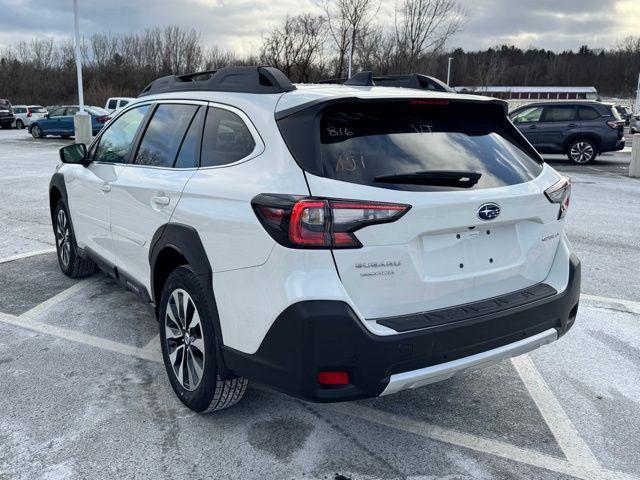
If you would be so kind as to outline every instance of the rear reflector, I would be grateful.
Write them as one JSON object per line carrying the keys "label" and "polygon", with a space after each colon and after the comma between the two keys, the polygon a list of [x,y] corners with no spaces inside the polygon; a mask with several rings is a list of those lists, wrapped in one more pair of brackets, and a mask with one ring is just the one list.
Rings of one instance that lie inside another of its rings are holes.
{"label": "rear reflector", "polygon": [[343,385],[349,385],[349,377],[346,371],[335,371],[333,372],[320,372],[317,376],[317,380],[320,385],[330,386]]}

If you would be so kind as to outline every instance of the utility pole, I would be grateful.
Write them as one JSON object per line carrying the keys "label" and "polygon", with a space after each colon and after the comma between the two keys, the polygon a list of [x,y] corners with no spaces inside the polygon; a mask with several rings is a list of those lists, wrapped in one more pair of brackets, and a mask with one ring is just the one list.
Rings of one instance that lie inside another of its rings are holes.
{"label": "utility pole", "polygon": [[448,57],[448,61],[447,76],[447,81],[446,83],[449,87],[450,85],[450,81],[451,65],[453,58],[454,57]]}
{"label": "utility pole", "polygon": [[82,76],[82,62],[80,44],[79,24],[78,5],[78,0],[73,0],[74,14],[75,59],[76,65],[79,105],[79,110],[74,117],[75,143],[83,143],[87,145],[91,142],[92,134],[91,118],[84,108],[84,100]]}
{"label": "utility pole", "polygon": [[636,98],[633,112],[631,113],[636,114],[636,113],[640,114],[640,72],[638,76],[638,81],[636,91]]}

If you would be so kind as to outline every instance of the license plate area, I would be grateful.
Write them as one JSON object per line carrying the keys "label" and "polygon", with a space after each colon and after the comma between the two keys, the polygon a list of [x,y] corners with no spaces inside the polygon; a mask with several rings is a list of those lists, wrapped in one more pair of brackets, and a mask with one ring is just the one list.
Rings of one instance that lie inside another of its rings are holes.
{"label": "license plate area", "polygon": [[504,224],[506,225],[477,226],[473,229],[468,228],[448,231],[444,233],[422,235],[423,266],[426,279],[443,279],[453,277],[474,275],[507,267],[517,264],[522,255],[516,224]]}

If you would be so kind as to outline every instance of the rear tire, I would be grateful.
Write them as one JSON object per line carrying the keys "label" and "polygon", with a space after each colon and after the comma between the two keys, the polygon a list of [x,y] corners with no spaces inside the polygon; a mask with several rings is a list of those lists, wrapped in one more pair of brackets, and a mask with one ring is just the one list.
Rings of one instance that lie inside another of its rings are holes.
{"label": "rear tire", "polygon": [[197,412],[205,414],[224,409],[234,405],[244,396],[248,383],[247,378],[237,377],[226,380],[220,379],[217,361],[217,350],[214,323],[215,307],[201,280],[189,266],[180,266],[170,274],[163,288],[159,312],[159,324],[161,347],[165,368],[172,387],[179,399],[189,408]]}
{"label": "rear tire", "polygon": [[23,124],[22,120],[18,119],[17,121],[16,119],[16,128],[19,129],[24,129],[25,127],[24,122]]}
{"label": "rear tire", "polygon": [[68,212],[64,203],[61,199],[57,205],[54,213],[53,226],[56,243],[56,248],[58,261],[60,268],[65,275],[72,278],[82,278],[87,277],[95,273],[97,269],[96,265],[92,260],[80,257],[77,252],[77,246],[73,230]]}
{"label": "rear tire", "polygon": [[31,127],[31,134],[33,138],[39,139],[44,137],[43,133],[41,129],[38,125],[35,125]]}
{"label": "rear tire", "polygon": [[582,165],[588,164],[594,161],[598,154],[598,152],[595,144],[592,140],[586,139],[576,139],[570,144],[567,151],[567,157],[572,163]]}

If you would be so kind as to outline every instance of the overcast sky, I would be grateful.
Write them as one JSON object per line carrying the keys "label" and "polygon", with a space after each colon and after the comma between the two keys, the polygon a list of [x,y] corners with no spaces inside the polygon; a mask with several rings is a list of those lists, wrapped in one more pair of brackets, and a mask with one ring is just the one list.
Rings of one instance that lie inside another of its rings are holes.
{"label": "overcast sky", "polygon": [[[469,20],[465,29],[450,42],[450,47],[461,47],[467,50],[483,48],[502,43],[514,44],[523,47],[534,46],[558,50],[575,49],[584,44],[594,47],[612,47],[621,36],[640,33],[640,0],[461,0],[469,13]],[[234,50],[243,54],[257,51],[262,34],[275,26],[288,14],[307,12],[321,13],[317,0],[79,0],[82,34],[98,32],[129,32],[160,25],[176,24],[185,27],[192,27],[201,32],[204,43]],[[39,36],[63,37],[69,35],[73,26],[72,0],[0,0],[0,46]],[[393,19],[393,1],[384,0],[376,21],[382,25]]]}

